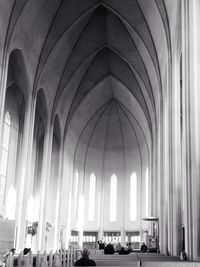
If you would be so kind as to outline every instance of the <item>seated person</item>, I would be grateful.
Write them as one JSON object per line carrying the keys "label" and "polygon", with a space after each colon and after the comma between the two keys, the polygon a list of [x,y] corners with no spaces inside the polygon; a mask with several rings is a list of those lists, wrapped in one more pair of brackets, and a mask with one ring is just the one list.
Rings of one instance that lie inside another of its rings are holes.
{"label": "seated person", "polygon": [[74,266],[96,266],[96,264],[93,260],[89,259],[89,253],[88,249],[83,249],[82,254],[81,252],[82,256],[79,260],[75,261]]}
{"label": "seated person", "polygon": [[147,245],[143,242],[141,246],[141,251],[142,253],[146,253],[148,248],[147,249]]}
{"label": "seated person", "polygon": [[183,250],[182,255],[183,260],[187,261],[185,260],[187,260],[187,256],[185,250],[184,252]]}
{"label": "seated person", "polygon": [[119,243],[121,242],[119,242],[116,247],[116,252],[118,252],[122,249],[122,245]]}
{"label": "seated person", "polygon": [[104,249],[104,254],[114,254],[115,252],[115,250],[112,244],[110,243],[107,245],[106,246]]}
{"label": "seated person", "polygon": [[132,247],[130,241],[128,244],[127,242],[127,247],[129,252],[132,252]]}
{"label": "seated person", "polygon": [[123,255],[128,254],[130,253],[126,248],[126,251],[124,247],[121,247],[121,250],[118,252],[120,255],[125,254]]}

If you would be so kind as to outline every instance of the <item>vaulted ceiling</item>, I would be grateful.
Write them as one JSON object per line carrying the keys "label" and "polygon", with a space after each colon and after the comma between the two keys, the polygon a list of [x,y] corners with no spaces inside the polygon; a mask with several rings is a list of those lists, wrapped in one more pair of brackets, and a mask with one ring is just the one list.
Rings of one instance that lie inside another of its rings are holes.
{"label": "vaulted ceiling", "polygon": [[[170,63],[171,53],[171,44],[170,21],[177,11],[179,1],[165,0],[59,0],[10,0],[6,3],[1,0],[0,5],[5,10],[9,10],[11,15],[8,20],[1,8],[1,18],[4,23],[1,30],[5,35],[4,52],[7,48],[10,51],[17,48],[23,51],[30,83],[30,91],[36,96],[38,89],[43,89],[46,100],[49,118],[53,122],[56,113],[63,127],[64,136],[76,135],[73,139],[75,148],[80,137],[87,125],[94,126],[90,121],[100,113],[103,109],[108,110],[114,105],[119,112],[120,116],[132,116],[145,134],[145,139],[149,147],[151,146],[152,136],[156,129],[157,117],[162,100],[163,91],[166,87],[167,79],[166,73]],[[7,19],[9,27],[4,27]],[[116,125],[117,130],[121,128]]]}

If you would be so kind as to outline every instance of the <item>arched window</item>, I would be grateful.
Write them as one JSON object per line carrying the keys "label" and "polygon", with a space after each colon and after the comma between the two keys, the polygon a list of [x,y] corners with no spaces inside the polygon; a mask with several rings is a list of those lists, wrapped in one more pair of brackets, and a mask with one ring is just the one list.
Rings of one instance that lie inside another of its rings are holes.
{"label": "arched window", "polygon": [[74,195],[73,193],[74,197],[74,212],[75,218],[77,214],[78,198],[78,190],[79,176],[79,172],[77,169],[75,172],[74,187]]}
{"label": "arched window", "polygon": [[145,207],[146,207],[145,211],[145,215],[148,216],[149,210],[148,199],[149,201],[149,177],[148,168],[146,169],[145,178],[145,201],[146,199]]}
{"label": "arched window", "polygon": [[4,118],[3,131],[3,135],[1,151],[1,155],[0,174],[0,201],[1,203],[4,201],[5,187],[7,171],[8,160],[8,156],[10,139],[11,118],[9,111],[7,111]]}
{"label": "arched window", "polygon": [[112,222],[116,221],[117,204],[117,179],[116,175],[112,175],[111,177],[110,186],[110,221]]}
{"label": "arched window", "polygon": [[130,220],[132,221],[136,221],[137,217],[137,176],[135,172],[131,175],[130,180]]}
{"label": "arched window", "polygon": [[90,176],[89,193],[89,208],[88,219],[89,221],[93,221],[94,219],[95,203],[95,195],[96,191],[95,193],[96,185],[96,177],[93,172]]}

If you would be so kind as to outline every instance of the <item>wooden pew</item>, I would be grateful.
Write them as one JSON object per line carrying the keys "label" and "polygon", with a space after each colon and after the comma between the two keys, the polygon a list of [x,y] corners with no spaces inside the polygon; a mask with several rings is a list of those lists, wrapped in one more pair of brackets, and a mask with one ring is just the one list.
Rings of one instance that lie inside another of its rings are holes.
{"label": "wooden pew", "polygon": [[[95,261],[97,266],[102,266],[106,267],[110,266],[125,267],[133,266],[131,267],[142,267],[140,266],[149,267],[200,267],[200,263],[196,262],[180,261],[178,257],[170,256],[166,256],[159,254],[155,254],[131,253],[127,255],[121,255],[117,254],[111,255],[106,255],[102,254],[102,251],[96,250],[91,250],[90,252],[91,258]],[[44,253],[39,252],[33,256],[32,251],[27,255],[23,255],[22,251],[19,255],[9,255],[8,259],[6,263],[6,267],[60,267],[72,267],[74,263],[80,256],[81,250],[71,248],[67,250],[69,251],[64,250],[54,253],[51,251],[48,255],[45,251]]]}
{"label": "wooden pew", "polygon": [[132,254],[124,255],[105,255],[97,256],[93,257],[93,260],[95,260],[97,266],[119,266],[123,267],[128,266],[134,266],[140,267],[138,266],[151,267],[200,267],[200,263],[194,262],[184,261],[180,261],[179,257],[171,256],[166,256],[158,254],[154,254],[130,253]]}

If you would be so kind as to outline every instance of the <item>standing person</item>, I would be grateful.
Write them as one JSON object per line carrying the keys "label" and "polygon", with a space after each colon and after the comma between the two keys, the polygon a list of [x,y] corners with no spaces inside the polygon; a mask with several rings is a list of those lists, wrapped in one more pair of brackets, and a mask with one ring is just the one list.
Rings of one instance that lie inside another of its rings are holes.
{"label": "standing person", "polygon": [[105,247],[105,243],[102,242],[102,240],[98,241],[97,242],[99,246],[99,250],[103,250]]}
{"label": "standing person", "polygon": [[88,249],[83,249],[82,254],[81,252],[82,256],[79,260],[75,261],[74,266],[96,266],[96,265],[95,261],[94,261],[90,259],[89,258],[89,253]]}

